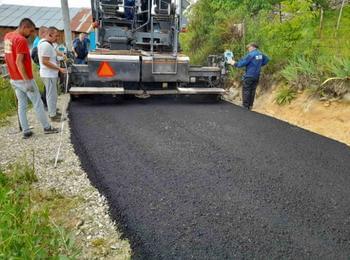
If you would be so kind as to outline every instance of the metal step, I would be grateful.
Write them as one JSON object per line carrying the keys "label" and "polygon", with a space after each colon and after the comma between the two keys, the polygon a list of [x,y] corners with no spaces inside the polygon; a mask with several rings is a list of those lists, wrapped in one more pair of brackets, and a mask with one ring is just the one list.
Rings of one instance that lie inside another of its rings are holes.
{"label": "metal step", "polygon": [[225,93],[225,90],[221,88],[182,88],[180,87],[178,88],[177,89],[180,95],[181,94],[221,94]]}
{"label": "metal step", "polygon": [[70,94],[75,95],[101,94],[110,94],[121,95],[126,94],[141,95],[139,94],[159,95],[190,94],[221,94],[225,93],[225,90],[221,88],[181,88],[165,90],[145,90],[147,91],[139,90],[129,90],[119,87],[72,87],[69,91]]}
{"label": "metal step", "polygon": [[124,94],[137,95],[147,94],[150,95],[173,95],[180,94],[177,92],[179,91],[175,89],[157,90],[145,90],[147,91],[141,90],[130,90],[126,89]]}
{"label": "metal step", "polygon": [[171,95],[178,94],[178,91],[175,89],[172,89],[168,90],[147,90],[146,93],[150,95]]}
{"label": "metal step", "polygon": [[70,87],[69,93],[73,95],[94,94],[125,94],[125,92],[124,88],[118,87],[72,87],[71,89]]}
{"label": "metal step", "polygon": [[194,66],[190,66],[189,71],[192,72],[204,72],[202,71],[208,72],[206,71],[211,72],[220,72],[221,70],[221,68],[217,67],[210,67]]}

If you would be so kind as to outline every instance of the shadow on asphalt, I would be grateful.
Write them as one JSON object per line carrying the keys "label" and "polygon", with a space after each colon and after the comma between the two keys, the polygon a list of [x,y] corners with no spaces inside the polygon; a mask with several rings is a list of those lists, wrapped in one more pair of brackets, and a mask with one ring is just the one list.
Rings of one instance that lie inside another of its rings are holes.
{"label": "shadow on asphalt", "polygon": [[101,106],[108,105],[137,105],[144,104],[144,105],[157,103],[158,104],[170,104],[174,105],[179,104],[179,105],[186,104],[191,104],[195,105],[198,104],[215,105],[226,101],[220,99],[215,95],[171,95],[157,96],[153,96],[146,98],[139,98],[132,95],[125,95],[114,97],[111,95],[85,95],[74,98],[73,102],[78,102],[82,104],[86,104],[92,106],[96,105]]}

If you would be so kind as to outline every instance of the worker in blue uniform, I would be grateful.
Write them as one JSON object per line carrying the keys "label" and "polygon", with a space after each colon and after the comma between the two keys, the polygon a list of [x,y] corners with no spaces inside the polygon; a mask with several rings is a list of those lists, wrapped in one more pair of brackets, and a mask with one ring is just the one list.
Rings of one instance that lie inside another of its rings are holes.
{"label": "worker in blue uniform", "polygon": [[128,20],[133,20],[134,18],[134,14],[135,0],[125,0],[125,18]]}
{"label": "worker in blue uniform", "polygon": [[246,72],[243,78],[243,87],[242,91],[243,107],[247,109],[251,110],[253,106],[256,90],[257,86],[259,82],[261,67],[266,65],[269,61],[269,58],[260,51],[258,45],[255,43],[251,43],[247,45],[247,47],[249,53],[243,58],[237,62],[232,59],[229,63],[235,67],[240,68],[246,67]]}

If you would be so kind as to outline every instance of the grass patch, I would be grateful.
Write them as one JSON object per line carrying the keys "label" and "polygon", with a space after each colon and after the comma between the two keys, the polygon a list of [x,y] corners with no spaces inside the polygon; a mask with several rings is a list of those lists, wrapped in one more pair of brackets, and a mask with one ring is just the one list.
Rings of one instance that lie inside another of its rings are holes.
{"label": "grass patch", "polygon": [[40,92],[42,93],[44,90],[45,86],[43,82],[40,77],[39,68],[38,69],[37,65],[33,65],[33,76],[36,82]]}
{"label": "grass patch", "polygon": [[[7,117],[13,115],[15,112],[17,107],[16,102],[16,96],[14,91],[12,87],[11,86],[9,79],[0,78],[0,126],[6,125],[7,121]],[[40,91],[42,93],[45,87],[40,77],[38,69],[34,66],[33,67],[33,72],[34,78],[37,84]],[[31,104],[29,101],[28,105],[31,106]]]}
{"label": "grass patch", "polygon": [[328,72],[329,76],[320,87],[319,90],[321,96],[341,97],[346,94],[350,92],[350,60],[343,58],[335,58],[333,62],[328,65]]}
{"label": "grass patch", "polygon": [[79,203],[83,202],[84,200],[83,198],[73,197],[66,197],[56,191],[53,189],[48,191],[36,190],[31,192],[32,200],[34,201],[38,208],[44,208],[48,211],[50,216],[55,222],[58,225],[68,229],[72,229],[75,228],[76,220],[76,216],[69,212],[72,209],[77,207]]}
{"label": "grass patch", "polygon": [[32,189],[32,183],[36,182],[37,178],[33,167],[27,164],[14,164],[5,172],[0,169],[0,259],[45,259],[52,258],[56,259],[68,257],[73,258],[79,255],[79,250],[75,245],[74,241],[67,231],[58,224],[51,216],[53,209],[65,212],[65,207],[58,208],[59,206],[68,205],[67,199],[54,193],[45,194]]}
{"label": "grass patch", "polygon": [[292,88],[288,87],[284,87],[279,89],[275,100],[276,100],[277,104],[281,105],[288,104],[296,97],[296,91]]}
{"label": "grass patch", "polygon": [[282,77],[287,80],[290,85],[299,89],[311,88],[314,86],[320,86],[320,76],[318,71],[317,66],[313,60],[307,59],[303,57],[298,57],[282,69],[281,72]]}
{"label": "grass patch", "polygon": [[0,125],[2,125],[6,122],[6,118],[12,114],[16,111],[16,99],[14,91],[11,86],[9,80],[1,78],[0,79]]}

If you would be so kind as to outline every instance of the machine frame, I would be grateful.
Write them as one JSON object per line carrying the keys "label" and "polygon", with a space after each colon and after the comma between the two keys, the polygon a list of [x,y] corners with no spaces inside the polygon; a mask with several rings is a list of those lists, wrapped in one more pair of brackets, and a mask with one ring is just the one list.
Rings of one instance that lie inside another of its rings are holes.
{"label": "machine frame", "polygon": [[180,53],[179,40],[180,28],[184,22],[183,11],[188,5],[187,0],[91,0],[93,22],[96,26],[95,30],[96,50],[89,52],[86,65],[73,64],[70,68],[70,94],[76,96],[90,94],[110,94],[115,95],[132,94],[136,95],[195,94],[207,94],[220,95],[224,93],[223,84],[226,77],[226,70],[225,59],[220,56],[211,56],[207,66],[191,66],[189,57]]}

